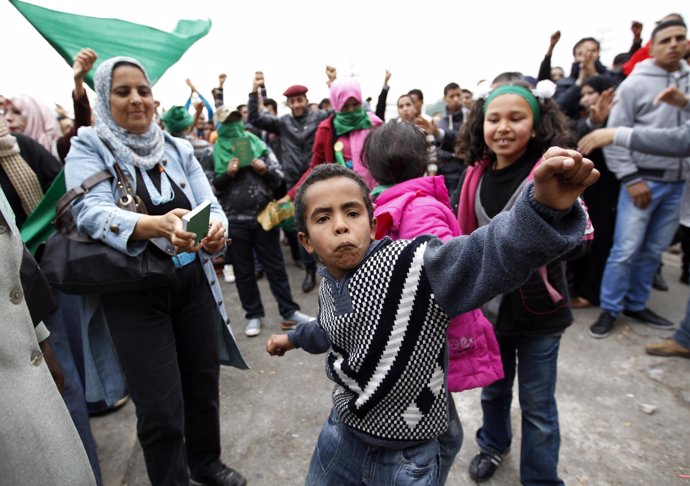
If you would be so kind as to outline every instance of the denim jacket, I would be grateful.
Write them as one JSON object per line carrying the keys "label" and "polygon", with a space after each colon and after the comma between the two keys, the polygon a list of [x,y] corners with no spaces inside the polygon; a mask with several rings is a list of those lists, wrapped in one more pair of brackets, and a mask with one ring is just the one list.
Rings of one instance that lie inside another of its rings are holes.
{"label": "denim jacket", "polygon": [[[136,256],[146,248],[147,240],[129,241],[141,214],[121,209],[115,204],[116,192],[116,177],[93,187],[73,204],[73,215],[80,231],[131,256]],[[205,199],[211,201],[211,220],[218,220],[227,228],[227,219],[216,199],[202,168],[193,155],[193,148],[188,142],[171,137],[166,132],[164,168],[167,174],[182,190],[194,207]],[[88,296],[82,299],[82,325],[89,342],[85,342],[86,386],[92,385],[91,392],[102,389],[103,393],[91,393],[87,388],[87,396],[90,402],[96,399],[112,400],[112,394],[107,392],[104,381],[117,372],[107,363],[97,362],[90,349],[109,349],[109,336],[105,320],[97,296]],[[72,142],[72,147],[66,159],[65,171],[66,187],[77,187],[84,179],[97,172],[107,168],[115,177],[115,158],[91,127],[82,127]],[[221,289],[209,254],[202,249],[199,253],[210,288],[217,303],[222,322],[219,332],[223,337],[219,349],[221,363],[244,369],[249,368],[239,350],[229,325],[230,321],[225,310]],[[136,177],[132,169],[121,164],[121,168],[125,171],[134,192],[136,192]]]}

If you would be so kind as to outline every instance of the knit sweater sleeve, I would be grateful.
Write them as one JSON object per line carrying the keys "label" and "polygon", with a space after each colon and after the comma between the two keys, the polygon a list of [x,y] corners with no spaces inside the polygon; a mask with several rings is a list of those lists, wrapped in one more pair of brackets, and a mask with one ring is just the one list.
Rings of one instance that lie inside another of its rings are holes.
{"label": "knit sweater sleeve", "polygon": [[424,256],[424,262],[436,300],[451,318],[465,312],[477,308],[495,296],[515,289],[525,282],[533,271],[563,255],[581,243],[585,229],[586,218],[580,204],[575,204],[566,211],[556,211],[541,205],[534,200],[534,186],[531,182],[523,191],[510,211],[501,213],[494,217],[489,225],[480,227],[469,235],[454,238],[444,243],[437,239],[430,241]]}
{"label": "knit sweater sleeve", "polygon": [[298,324],[295,329],[288,332],[288,340],[297,348],[302,348],[307,352],[313,354],[318,354],[325,353],[331,346],[328,336],[324,330],[315,319],[305,323]]}

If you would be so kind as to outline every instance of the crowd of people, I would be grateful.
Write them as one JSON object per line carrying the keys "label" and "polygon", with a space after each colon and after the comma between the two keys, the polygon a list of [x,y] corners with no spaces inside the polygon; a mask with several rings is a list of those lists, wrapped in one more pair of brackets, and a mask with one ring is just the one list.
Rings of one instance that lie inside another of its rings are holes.
{"label": "crowd of people", "polygon": [[[391,73],[387,71],[375,107],[355,79],[339,77],[335,67],[325,67],[330,97],[311,104],[307,87],[296,83],[282,91],[287,112],[278,114],[278,100],[268,97],[264,73],[256,71],[247,99],[235,105],[224,100],[225,73],[220,75],[209,102],[188,78],[189,98],[183,106],[159,107],[143,63],[132,57],[105,58],[95,70],[93,110],[83,82],[99,54],[86,47],[74,58],[73,117],[23,93],[0,98],[0,241],[7,316],[0,348],[2,401],[8,413],[0,429],[5,437],[37,436],[30,453],[3,440],[0,476],[21,484],[102,484],[98,456],[88,418],[133,400],[148,476],[152,485],[246,485],[244,475],[221,460],[219,366],[247,367],[229,324],[221,282],[235,287],[245,315],[244,335],[256,338],[267,325],[257,279],[265,277],[287,333],[270,335],[265,349],[278,357],[295,348],[326,355],[326,374],[333,383],[333,407],[318,438],[304,484],[444,484],[463,442],[463,429],[451,393],[481,387],[482,426],[476,431],[477,451],[469,466],[469,477],[479,482],[491,479],[513,446],[510,413],[516,377],[522,423],[519,470],[522,485],[564,485],[558,474],[560,428],[556,398],[557,366],[561,338],[573,321],[573,308],[598,306],[602,312],[588,330],[593,339],[607,338],[622,315],[666,331],[677,326],[647,306],[652,286],[665,289],[661,254],[678,241],[683,252],[680,282],[690,286],[690,73],[687,28],[680,14],[669,14],[657,23],[643,46],[641,23],[632,22],[632,48],[605,67],[596,38],[584,37],[574,45],[571,73],[550,63],[561,33],[554,32],[536,77],[508,71],[468,89],[449,81],[443,92],[445,111],[428,115],[421,89],[409,89],[396,99],[397,117],[386,120]],[[22,229],[36,224],[39,205],[62,177],[66,189],[82,188],[70,211],[79,233],[134,260],[148,253],[166,261],[172,276],[165,284],[113,292],[72,295],[51,288],[40,270],[44,246],[31,253],[22,243]],[[646,345],[647,354],[690,358],[690,298],[686,316],[670,338]],[[294,299],[281,247],[305,273],[300,290],[307,295],[318,285],[318,318],[304,313]],[[200,236],[183,229],[183,215],[210,202],[209,232]],[[272,204],[294,215],[266,228],[259,217]],[[21,414],[37,399],[50,413]]]}

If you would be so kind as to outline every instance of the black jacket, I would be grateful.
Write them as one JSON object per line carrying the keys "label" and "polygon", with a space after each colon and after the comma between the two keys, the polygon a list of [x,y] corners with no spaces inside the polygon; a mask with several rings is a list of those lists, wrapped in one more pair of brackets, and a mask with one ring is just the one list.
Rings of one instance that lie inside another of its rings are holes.
{"label": "black jacket", "polygon": [[325,111],[305,112],[304,116],[297,118],[289,114],[278,117],[266,112],[260,113],[258,107],[258,98],[256,93],[249,93],[248,103],[249,122],[259,129],[280,135],[281,151],[281,162],[287,187],[292,187],[307,169],[311,161],[312,153],[312,148],[317,127],[321,121],[328,117],[329,113]]}

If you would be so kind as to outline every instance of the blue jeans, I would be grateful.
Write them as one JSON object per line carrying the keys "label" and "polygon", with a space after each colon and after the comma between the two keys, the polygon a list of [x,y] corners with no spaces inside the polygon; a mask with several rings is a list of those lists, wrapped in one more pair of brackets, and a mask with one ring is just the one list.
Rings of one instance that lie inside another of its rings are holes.
{"label": "blue jeans", "polygon": [[481,400],[483,415],[483,424],[477,433],[477,442],[482,451],[491,454],[506,455],[511,448],[512,434],[510,414],[513,384],[517,371],[519,387],[519,398],[522,420],[522,433],[520,463],[520,478],[523,485],[563,485],[557,474],[560,440],[558,413],[555,394],[560,336],[529,337],[523,336],[503,336],[498,338],[505,377],[482,389]]}
{"label": "blue jeans", "polygon": [[675,332],[672,337],[672,339],[681,345],[689,349],[690,349],[690,299],[689,297],[686,313],[684,318],[680,324],[679,328]]}
{"label": "blue jeans", "polygon": [[438,485],[442,486],[446,483],[450,469],[457,455],[461,448],[463,440],[463,431],[462,426],[454,401],[450,392],[448,394],[448,411],[449,419],[448,428],[445,433],[439,436],[438,439],[440,450],[440,460]]}
{"label": "blue jeans", "polygon": [[305,486],[355,486],[368,485],[407,486],[436,485],[439,471],[439,442],[434,439],[419,445],[402,449],[389,449],[368,445],[346,427],[333,409],[320,434],[310,463]]}
{"label": "blue jeans", "polygon": [[641,209],[635,206],[627,190],[621,189],[618,202],[614,243],[607,261],[602,280],[600,299],[600,308],[617,316],[622,310],[639,311],[644,309],[650,293],[652,280],[660,265],[662,252],[669,246],[678,227],[680,203],[685,183],[646,181],[653,199],[647,208]]}

